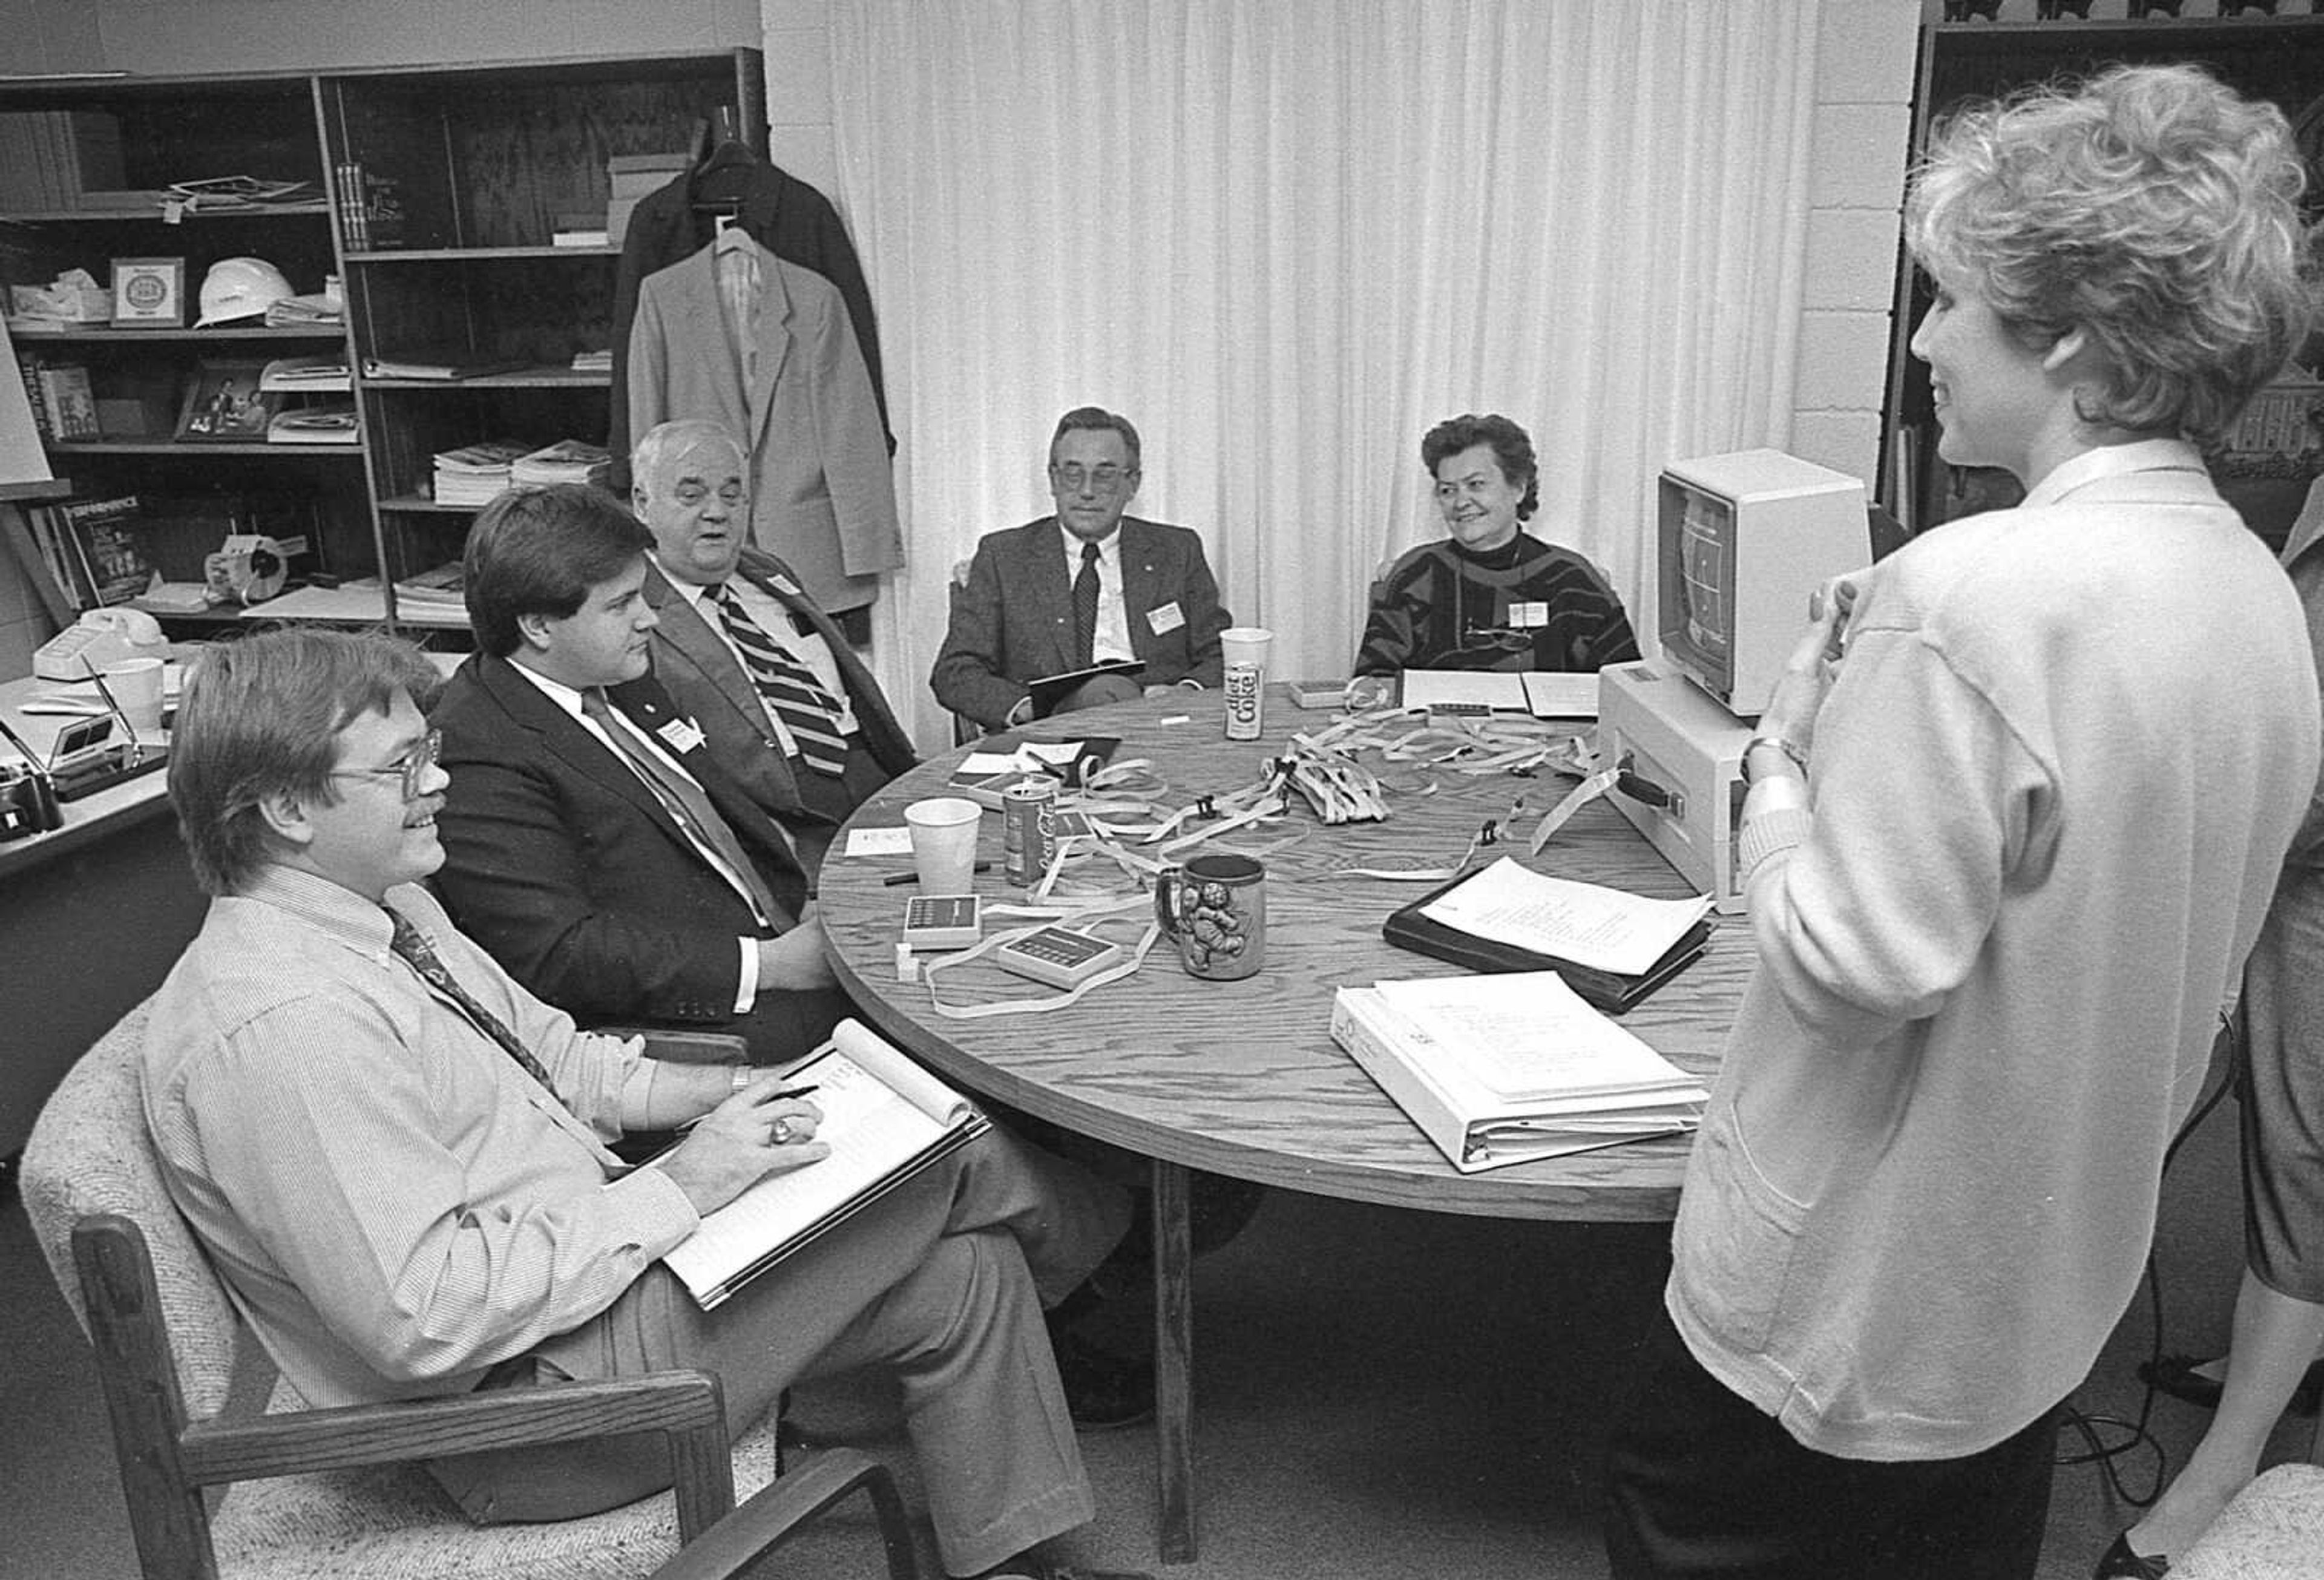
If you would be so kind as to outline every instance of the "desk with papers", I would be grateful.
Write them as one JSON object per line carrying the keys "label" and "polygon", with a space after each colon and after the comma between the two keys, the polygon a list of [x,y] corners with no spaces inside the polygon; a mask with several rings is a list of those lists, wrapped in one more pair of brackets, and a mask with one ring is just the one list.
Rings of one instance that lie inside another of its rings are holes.
{"label": "desk with papers", "polygon": [[[1555,775],[1475,776],[1388,766],[1388,820],[1324,827],[1303,809],[1229,837],[1231,847],[1264,852],[1268,873],[1266,966],[1242,982],[1210,983],[1187,977],[1166,944],[1134,975],[1056,1012],[959,1020],[935,1012],[927,985],[898,981],[895,953],[906,892],[881,881],[911,867],[908,853],[848,858],[844,837],[821,870],[820,905],[836,970],[874,1026],[959,1086],[1153,1159],[1157,1207],[1157,1294],[1164,1557],[1193,1557],[1186,1171],[1197,1168],[1289,1189],[1406,1208],[1522,1218],[1653,1221],[1674,1214],[1688,1143],[1674,1136],[1463,1175],[1332,1040],[1332,1002],[1338,988],[1452,973],[1455,969],[1384,942],[1385,916],[1434,886],[1348,875],[1348,868],[1443,868],[1463,857],[1486,820],[1528,830],[1573,782]],[[1176,694],[1050,721],[1029,735],[1063,737],[1074,730],[1121,738],[1112,761],[1147,760],[1172,805],[1250,785],[1293,730],[1319,730],[1330,716],[1295,709],[1279,687],[1270,688],[1259,741],[1224,741],[1220,693]],[[1711,1074],[1752,963],[1748,934],[1724,924],[1701,958],[1619,1023],[1691,1075]],[[1600,801],[1582,809],[1536,858],[1521,840],[1473,850],[1471,867],[1508,851],[1540,871],[1675,900],[1693,892],[1613,807]],[[962,752],[926,762],[860,808],[850,830],[896,827],[908,801],[941,793]],[[1001,817],[984,818],[979,852],[997,864],[977,884],[988,905],[1015,896],[1001,883]]]}

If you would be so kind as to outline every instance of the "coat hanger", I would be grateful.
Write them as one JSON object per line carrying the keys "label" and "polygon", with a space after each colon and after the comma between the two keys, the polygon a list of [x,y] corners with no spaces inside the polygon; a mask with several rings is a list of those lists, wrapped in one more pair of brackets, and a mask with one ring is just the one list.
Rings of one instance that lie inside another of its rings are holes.
{"label": "coat hanger", "polygon": [[705,121],[696,146],[705,150],[688,174],[689,206],[696,213],[738,213],[742,197],[766,166],[758,154],[739,133],[730,107],[718,107],[715,121]]}

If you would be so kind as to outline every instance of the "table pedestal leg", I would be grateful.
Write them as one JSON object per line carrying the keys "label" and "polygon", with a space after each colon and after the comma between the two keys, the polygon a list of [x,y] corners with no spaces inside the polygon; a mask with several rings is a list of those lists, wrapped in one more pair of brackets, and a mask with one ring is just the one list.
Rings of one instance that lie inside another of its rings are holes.
{"label": "table pedestal leg", "polygon": [[1191,1406],[1192,1302],[1189,1170],[1157,1158],[1151,1162],[1154,1262],[1158,1538],[1159,1557],[1167,1564],[1192,1563],[1196,1557]]}

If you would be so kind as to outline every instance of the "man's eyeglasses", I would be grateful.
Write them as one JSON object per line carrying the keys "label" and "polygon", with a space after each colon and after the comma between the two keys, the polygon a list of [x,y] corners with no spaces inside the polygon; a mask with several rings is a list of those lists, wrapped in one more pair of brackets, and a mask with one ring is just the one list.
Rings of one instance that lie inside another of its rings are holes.
{"label": "man's eyeglasses", "polygon": [[422,782],[427,773],[439,759],[442,741],[441,730],[430,729],[421,740],[395,762],[375,768],[330,771],[327,777],[401,777],[402,796],[407,802],[419,800],[422,793]]}
{"label": "man's eyeglasses", "polygon": [[1060,466],[1053,464],[1049,470],[1053,480],[1072,493],[1083,491],[1085,485],[1099,493],[1112,493],[1130,473],[1129,470],[1111,464],[1099,465],[1093,469],[1086,469],[1078,463]]}

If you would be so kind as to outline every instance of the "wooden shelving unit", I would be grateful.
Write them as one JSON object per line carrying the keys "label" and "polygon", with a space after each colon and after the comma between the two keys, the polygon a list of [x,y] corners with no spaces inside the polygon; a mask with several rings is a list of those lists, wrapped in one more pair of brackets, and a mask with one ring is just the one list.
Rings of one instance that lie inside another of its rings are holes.
{"label": "wooden shelving unit", "polygon": [[[434,452],[486,439],[606,441],[610,379],[571,368],[575,353],[609,347],[618,246],[552,246],[557,216],[605,211],[609,156],[688,150],[705,124],[733,124],[762,154],[766,147],[762,57],[753,49],[641,57],[208,77],[21,79],[0,84],[0,111],[95,112],[120,127],[124,188],[156,193],[174,181],[226,174],[312,182],[327,200],[243,209],[198,209],[171,224],[157,201],[131,207],[29,207],[0,213],[0,285],[41,285],[73,267],[106,280],[115,257],[183,257],[187,327],[144,329],[99,326],[16,337],[16,352],[88,366],[94,391],[117,412],[142,412],[139,429],[49,446],[53,470],[72,472],[79,491],[205,501],[296,497],[311,522],[312,557],[300,565],[355,586],[289,592],[260,607],[271,617],[461,629],[458,611],[395,605],[392,582],[456,556],[474,510],[438,505],[429,496]],[[263,358],[304,351],[344,354],[363,423],[355,446],[177,442],[172,436],[184,386],[203,359]],[[235,255],[264,258],[305,293],[337,276],[346,304],[345,325],[319,328],[193,327],[201,280],[213,262]],[[420,347],[445,347],[524,366],[468,380],[364,379],[364,358]],[[351,248],[349,165],[391,182],[401,231]],[[217,545],[173,540],[189,528],[155,526],[149,547],[174,580]]]}

